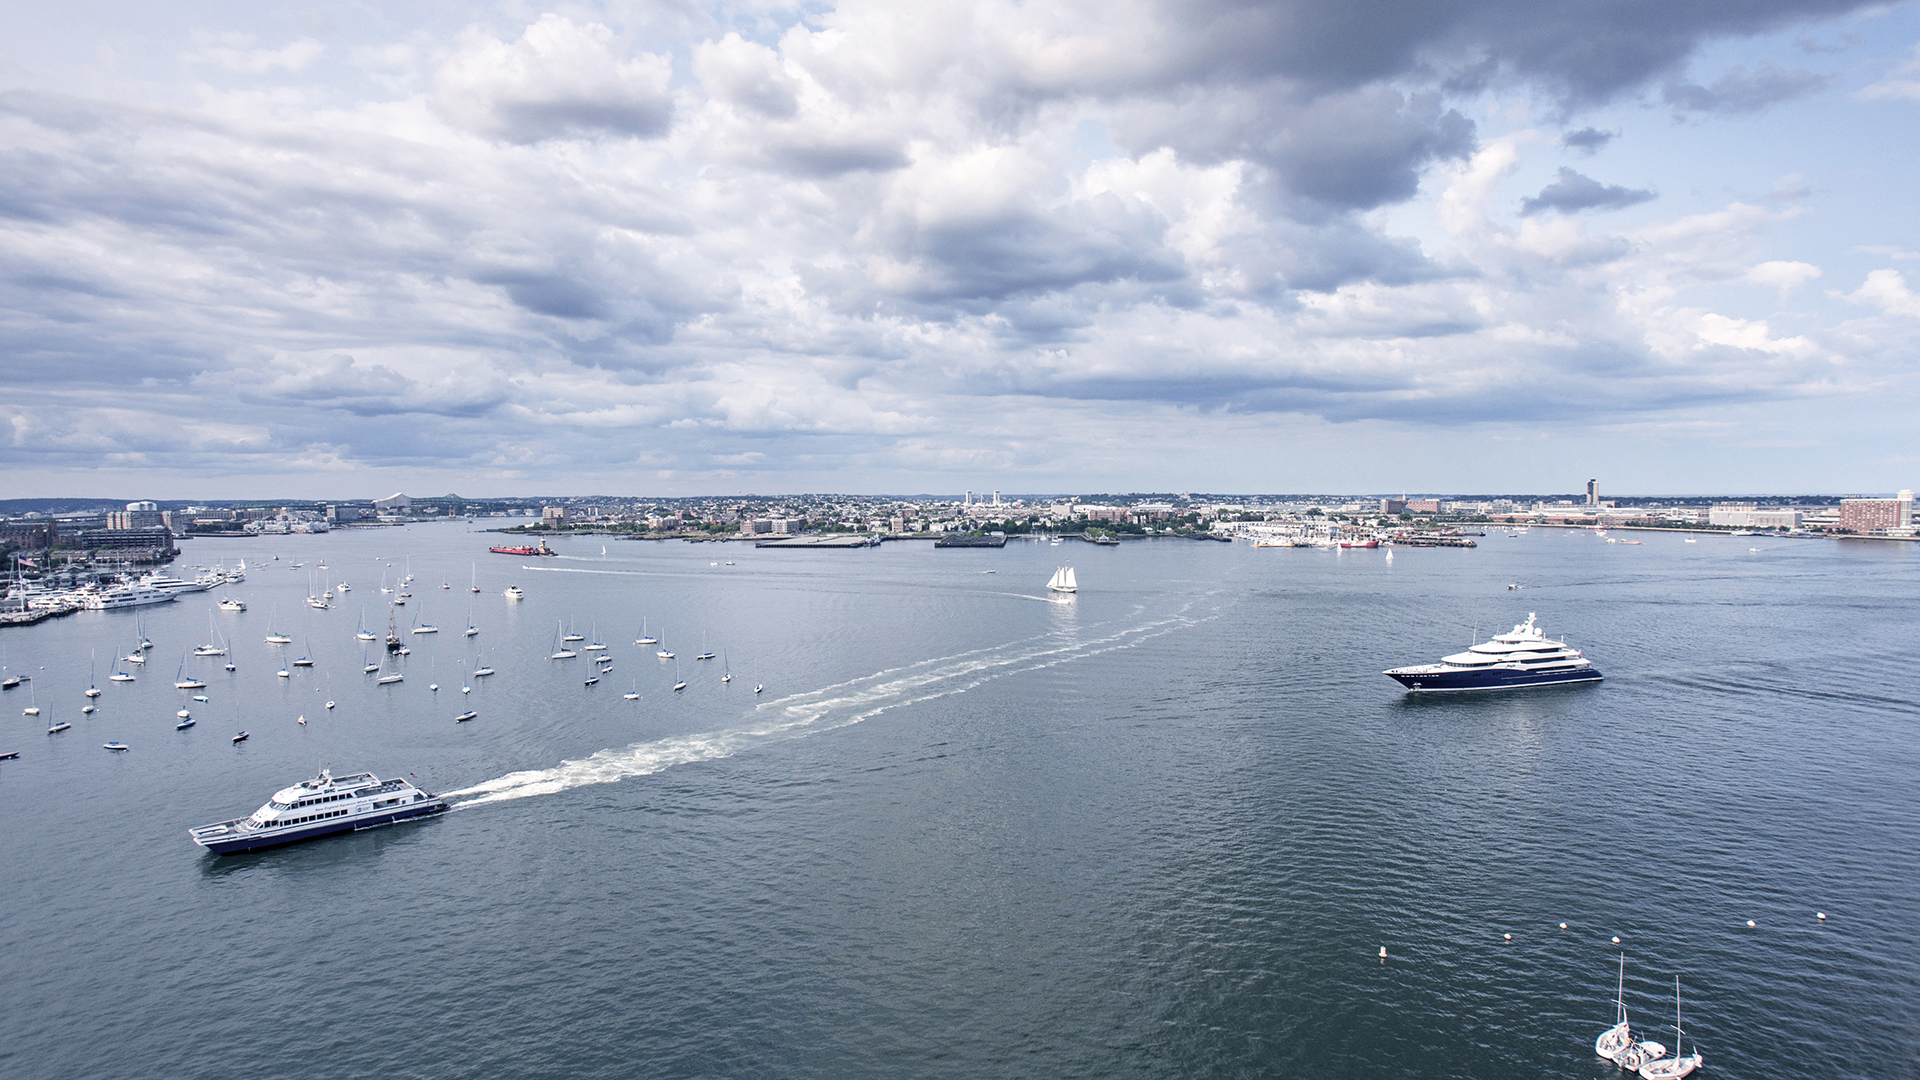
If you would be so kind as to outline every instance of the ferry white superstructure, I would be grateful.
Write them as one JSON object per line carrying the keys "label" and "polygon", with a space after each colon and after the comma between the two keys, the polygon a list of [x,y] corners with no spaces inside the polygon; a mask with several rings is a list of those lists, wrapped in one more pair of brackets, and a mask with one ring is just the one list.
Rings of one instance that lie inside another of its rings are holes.
{"label": "ferry white superstructure", "polygon": [[331,834],[381,826],[407,819],[443,813],[450,808],[444,799],[418,788],[407,779],[380,780],[371,772],[335,777],[323,769],[317,777],[281,790],[249,817],[192,828],[188,831],[195,843],[218,854],[233,854],[312,839]]}

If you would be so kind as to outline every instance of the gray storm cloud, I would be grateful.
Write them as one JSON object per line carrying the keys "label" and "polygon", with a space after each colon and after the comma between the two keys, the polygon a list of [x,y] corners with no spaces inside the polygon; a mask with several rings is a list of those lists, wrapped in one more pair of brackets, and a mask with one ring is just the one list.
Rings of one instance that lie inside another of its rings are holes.
{"label": "gray storm cloud", "polygon": [[[1696,82],[1686,69],[1703,45],[1802,25],[1862,6],[1834,0],[1528,6],[1489,1],[847,4],[748,31],[699,8],[647,20],[575,11],[343,48],[208,27],[182,47],[207,68],[207,41],[250,43],[199,104],[22,84],[0,93],[0,308],[14,467],[67,468],[102,452],[164,468],[269,469],[285,457],[553,476],[580,464],[727,476],[732,462],[931,461],[943,439],[997,432],[1018,448],[994,460],[1035,474],[1074,467],[1076,447],[1120,416],[1188,425],[1198,444],[1245,437],[1234,416],[1420,425],[1550,417],[1581,399],[1633,416],[1791,395],[1833,374],[1832,344],[1683,296],[1701,283],[1745,280],[1771,217],[1745,205],[1616,234],[1583,213],[1648,202],[1653,191],[1606,184],[1571,169],[1517,201],[1518,142],[1487,131],[1483,94],[1530,95],[1570,152],[1618,154],[1614,131],[1575,126],[1585,110],[1650,94],[1693,116],[1755,112],[1823,86],[1826,76],[1759,63]],[[215,386],[246,402],[246,424],[194,434],[144,419],[187,407]],[[1420,240],[1395,230],[1391,211],[1426,206],[1439,225]],[[378,80],[345,58],[379,55]],[[142,393],[113,399],[137,369]]]}

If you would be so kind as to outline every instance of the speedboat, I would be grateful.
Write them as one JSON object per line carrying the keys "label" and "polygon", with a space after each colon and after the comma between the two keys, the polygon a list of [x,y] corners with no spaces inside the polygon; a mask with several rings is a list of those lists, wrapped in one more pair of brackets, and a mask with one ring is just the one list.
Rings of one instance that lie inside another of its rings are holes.
{"label": "speedboat", "polygon": [[1383,672],[1414,692],[1493,690],[1594,682],[1602,680],[1602,673],[1563,640],[1548,639],[1537,625],[1537,616],[1531,612],[1526,622],[1516,625],[1511,632],[1494,636],[1490,641],[1472,646],[1468,651],[1443,657],[1438,663],[1398,668]]}
{"label": "speedboat", "polygon": [[188,832],[196,844],[218,854],[232,854],[306,840],[330,834],[382,826],[408,819],[439,814],[449,809],[447,802],[404,779],[379,780],[373,773],[360,773],[336,778],[323,770],[318,777],[281,790],[249,817],[192,828]]}

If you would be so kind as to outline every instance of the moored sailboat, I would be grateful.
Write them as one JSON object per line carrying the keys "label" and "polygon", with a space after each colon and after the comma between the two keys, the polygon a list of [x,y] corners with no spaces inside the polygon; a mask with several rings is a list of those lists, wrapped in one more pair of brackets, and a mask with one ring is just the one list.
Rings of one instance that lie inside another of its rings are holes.
{"label": "moored sailboat", "polygon": [[1698,1051],[1688,1056],[1681,1056],[1683,1036],[1681,1022],[1679,977],[1676,973],[1676,1041],[1673,1058],[1649,1061],[1640,1065],[1638,1071],[1643,1080],[1681,1080],[1703,1065],[1703,1057]]}
{"label": "moored sailboat", "polygon": [[1616,1023],[1596,1039],[1595,1050],[1598,1055],[1611,1061],[1630,1072],[1637,1071],[1643,1066],[1665,1055],[1665,1047],[1660,1043],[1635,1040],[1624,1001],[1624,954],[1621,954],[1619,978],[1616,995]]}

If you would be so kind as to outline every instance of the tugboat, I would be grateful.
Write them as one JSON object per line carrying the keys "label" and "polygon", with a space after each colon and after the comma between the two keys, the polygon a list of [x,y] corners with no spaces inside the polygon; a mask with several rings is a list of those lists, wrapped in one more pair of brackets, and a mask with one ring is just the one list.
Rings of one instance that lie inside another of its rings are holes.
{"label": "tugboat", "polygon": [[1525,623],[1516,625],[1510,633],[1496,635],[1490,641],[1472,646],[1468,651],[1443,657],[1438,663],[1392,669],[1383,673],[1415,692],[1496,690],[1602,681],[1602,674],[1580,652],[1567,646],[1564,640],[1549,639],[1537,626],[1536,615],[1531,612]]}
{"label": "tugboat", "polygon": [[394,823],[401,820],[439,814],[449,809],[447,802],[404,779],[379,780],[373,773],[362,773],[336,778],[324,770],[315,778],[281,790],[249,817],[192,828],[188,832],[195,843],[218,854],[232,854]]}

